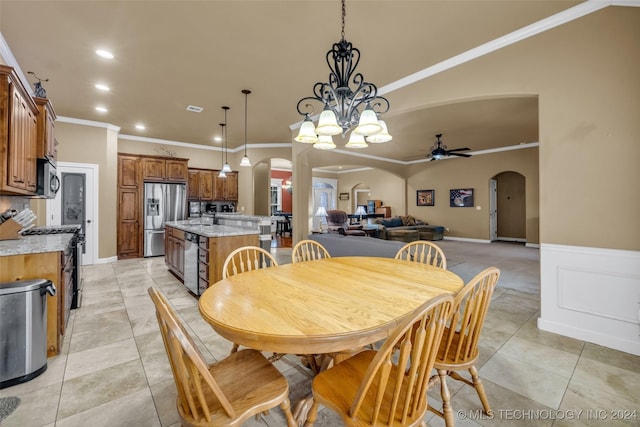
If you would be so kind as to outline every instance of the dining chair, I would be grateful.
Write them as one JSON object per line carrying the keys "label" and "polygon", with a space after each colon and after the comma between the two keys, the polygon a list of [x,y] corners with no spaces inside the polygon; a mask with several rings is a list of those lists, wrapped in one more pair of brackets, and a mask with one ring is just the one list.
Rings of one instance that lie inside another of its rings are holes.
{"label": "dining chair", "polygon": [[424,303],[401,321],[378,350],[364,350],[324,371],[315,376],[312,383],[313,401],[305,426],[313,426],[320,404],[340,415],[345,424],[351,426],[410,426],[425,425],[424,419],[428,406],[427,390],[434,384],[430,376],[448,315],[453,304],[453,297],[449,295],[440,295]]}
{"label": "dining chair", "polygon": [[[500,275],[500,270],[494,267],[490,267],[477,274],[455,296],[453,308],[442,338],[434,366],[440,379],[442,403],[442,412],[430,406],[429,409],[445,419],[445,424],[450,427],[454,426],[454,416],[450,401],[450,393],[448,389],[446,380],[447,376],[474,387],[480,399],[485,413],[490,416],[492,413],[484,387],[479,377],[475,365],[479,354],[478,343],[493,292]],[[471,376],[471,382],[458,374],[458,370],[468,370]]]}
{"label": "dining chair", "polygon": [[[267,251],[257,246],[245,246],[234,250],[227,257],[223,265],[222,278],[224,279],[228,277],[248,271],[279,265],[274,257]],[[231,353],[235,353],[239,347],[238,343],[234,343],[232,348]],[[271,360],[273,361],[278,359],[283,356],[278,355],[274,355]]]}
{"label": "dining chair", "polygon": [[227,257],[223,265],[222,277],[223,279],[240,273],[266,267],[277,266],[277,262],[273,256],[266,250],[256,246],[246,246],[233,250]]}
{"label": "dining chair", "polygon": [[307,239],[298,242],[292,249],[292,263],[315,260],[325,258],[330,258],[331,256],[324,246],[320,243],[314,240]]}
{"label": "dining chair", "polygon": [[408,260],[427,264],[446,269],[447,267],[447,263],[445,254],[439,246],[429,241],[422,240],[419,240],[408,243],[398,250],[395,256],[395,259],[404,260]]}
{"label": "dining chair", "polygon": [[237,352],[214,364],[208,364],[163,294],[151,286],[148,292],[155,306],[157,319],[172,371],[178,395],[177,400],[177,409],[183,425],[194,426],[238,426],[250,418],[277,406],[284,412],[289,427],[297,426],[291,411],[289,397],[289,387],[286,379],[258,350],[247,349]]}

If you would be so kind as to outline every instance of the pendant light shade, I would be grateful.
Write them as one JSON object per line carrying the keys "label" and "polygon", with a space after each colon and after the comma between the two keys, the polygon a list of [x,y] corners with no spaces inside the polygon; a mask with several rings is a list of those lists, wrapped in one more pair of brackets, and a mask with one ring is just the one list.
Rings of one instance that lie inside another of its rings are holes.
{"label": "pendant light shade", "polygon": [[336,147],[335,143],[333,141],[332,137],[327,135],[320,135],[318,138],[318,142],[317,142],[312,146],[316,149],[327,150],[335,149]]}
{"label": "pendant light shade", "polygon": [[378,120],[378,123],[382,126],[382,130],[378,133],[366,137],[366,141],[370,143],[382,143],[387,142],[392,140],[392,136],[388,132],[386,124],[383,120]]}
{"label": "pendant light shade", "polygon": [[370,104],[367,104],[360,117],[358,126],[352,131],[360,135],[367,136],[372,135],[378,133],[382,130],[382,126],[378,122],[377,115],[373,110]]}
{"label": "pendant light shade", "polygon": [[245,96],[245,112],[244,135],[244,155],[241,160],[240,165],[242,167],[251,167],[252,165],[250,160],[247,154],[247,117],[248,105],[247,107],[248,96],[251,92],[250,90],[244,89],[241,91]]}
{"label": "pendant light shade", "polygon": [[[225,123],[220,123],[221,129],[221,134],[223,141],[223,150],[221,154],[221,165],[224,161],[224,150],[225,130]],[[218,178],[226,178],[226,174],[224,170],[224,164],[223,166],[219,172]]]}
{"label": "pendant light shade", "polygon": [[316,134],[315,126],[309,115],[310,114],[306,114],[303,123],[300,128],[298,136],[296,136],[295,141],[303,143],[318,143],[318,137]]}
{"label": "pendant light shade", "polygon": [[224,172],[224,176],[220,175],[218,176],[222,178],[226,177],[226,173],[232,172],[232,170],[228,162],[228,145],[227,138],[228,134],[227,121],[227,113],[230,107],[226,106],[221,107],[224,111],[224,123],[226,131],[224,137],[224,149],[225,161],[221,172]]}
{"label": "pendant light shade", "polygon": [[338,125],[335,113],[326,105],[320,116],[316,132],[319,135],[326,135],[331,136],[339,134],[342,132],[342,127]]}
{"label": "pendant light shade", "polygon": [[345,146],[347,148],[364,148],[368,147],[368,145],[365,140],[365,136],[357,134],[354,132],[352,132],[349,140]]}

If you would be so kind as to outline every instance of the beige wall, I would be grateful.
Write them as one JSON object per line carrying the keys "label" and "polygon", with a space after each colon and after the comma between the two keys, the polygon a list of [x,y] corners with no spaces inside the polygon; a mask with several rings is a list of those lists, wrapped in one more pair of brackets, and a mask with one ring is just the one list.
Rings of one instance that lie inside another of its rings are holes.
{"label": "beige wall", "polygon": [[381,200],[385,206],[391,206],[393,215],[405,214],[405,199],[404,194],[405,180],[401,177],[386,171],[378,169],[369,170],[351,173],[344,173],[338,174],[338,193],[349,193],[349,201],[338,201],[338,209],[343,210],[349,213],[354,213],[354,189],[370,189],[367,200]]}
{"label": "beige wall", "polygon": [[99,227],[98,258],[108,258],[116,256],[117,177],[117,129],[73,124],[58,121],[55,126],[56,138],[59,142],[58,153],[58,161],[78,163],[98,164],[98,215]]}

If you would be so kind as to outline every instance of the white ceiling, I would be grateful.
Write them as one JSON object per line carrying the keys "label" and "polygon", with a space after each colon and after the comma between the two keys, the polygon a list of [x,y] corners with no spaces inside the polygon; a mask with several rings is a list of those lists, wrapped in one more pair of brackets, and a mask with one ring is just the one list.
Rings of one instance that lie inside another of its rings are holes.
{"label": "white ceiling", "polygon": [[[253,92],[248,98],[248,144],[291,142],[291,125],[302,120],[295,110],[298,99],[311,95],[314,82],[327,80],[326,52],[340,37],[340,2],[335,0],[267,1],[22,1],[0,0],[0,31],[31,86],[35,80],[28,70],[49,81],[43,84],[59,116],[109,123],[121,127],[121,134],[214,146],[213,137],[220,133],[224,105],[230,106],[228,144],[233,149],[244,144],[244,88]],[[348,0],[345,35],[361,51],[360,72],[380,88],[388,88],[398,80],[579,4],[575,1],[514,0],[510,1],[410,1]],[[472,152],[538,141],[538,98],[506,98],[458,103],[414,111],[390,92],[391,111],[384,117],[395,140],[365,149],[368,154],[404,161],[424,158],[440,132],[449,148],[469,147]],[[98,48],[110,49],[116,57],[111,61],[100,58],[93,53]],[[93,85],[100,82],[112,87],[109,93],[98,92]],[[201,114],[185,111],[188,104],[205,108]],[[100,104],[110,109],[108,113],[97,113],[94,108]],[[134,126],[144,122],[146,131],[137,131]],[[339,148],[345,143],[335,136]]]}

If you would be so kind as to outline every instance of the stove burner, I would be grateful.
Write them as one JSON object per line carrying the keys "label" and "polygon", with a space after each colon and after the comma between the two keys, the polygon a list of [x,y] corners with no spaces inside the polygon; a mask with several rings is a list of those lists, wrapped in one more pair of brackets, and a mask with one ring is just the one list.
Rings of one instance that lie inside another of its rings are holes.
{"label": "stove burner", "polygon": [[26,235],[34,235],[57,234],[69,233],[73,234],[77,233],[81,233],[81,229],[80,226],[72,225],[74,226],[57,226],[45,227],[33,228],[26,230],[21,234]]}

